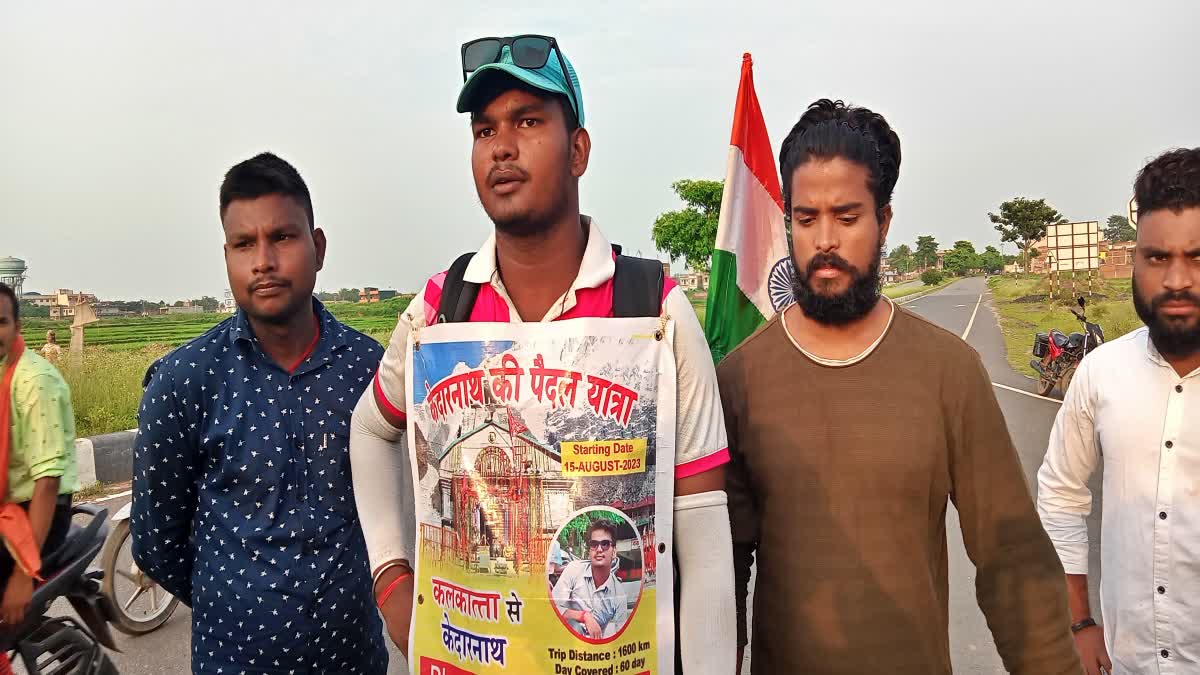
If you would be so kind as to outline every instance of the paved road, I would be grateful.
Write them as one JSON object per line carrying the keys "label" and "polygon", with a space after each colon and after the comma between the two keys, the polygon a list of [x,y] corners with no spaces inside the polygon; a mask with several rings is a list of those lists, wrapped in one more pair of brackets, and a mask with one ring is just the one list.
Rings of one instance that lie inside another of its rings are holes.
{"label": "paved road", "polygon": [[[979,352],[994,384],[994,389],[1025,470],[1031,493],[1036,491],[1036,473],[1043,459],[1051,427],[1059,407],[1059,403],[1004,388],[1008,387],[1032,393],[1033,381],[1011,370],[1005,356],[1005,346],[988,290],[983,279],[967,279],[951,285],[940,291],[907,303],[905,307],[961,336],[970,328],[966,341]],[[982,614],[977,606],[974,595],[974,567],[966,554],[959,527],[957,513],[951,505],[947,518],[951,591],[950,600],[951,646],[954,671],[959,674],[1005,673]],[[1100,474],[1093,479],[1092,489],[1097,498],[1089,524],[1091,547],[1091,569],[1097,572],[1091,579],[1093,608],[1099,607],[1096,594],[1100,568],[1099,551]]]}

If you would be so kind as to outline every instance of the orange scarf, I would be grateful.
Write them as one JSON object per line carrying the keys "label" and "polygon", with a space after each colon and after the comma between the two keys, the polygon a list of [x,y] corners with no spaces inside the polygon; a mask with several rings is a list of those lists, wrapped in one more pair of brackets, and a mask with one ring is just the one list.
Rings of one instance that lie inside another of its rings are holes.
{"label": "orange scarf", "polygon": [[17,366],[25,350],[23,338],[18,335],[12,349],[7,356],[7,363],[0,380],[0,503],[0,537],[19,568],[28,576],[38,580],[41,566],[40,551],[27,512],[18,505],[7,501],[9,461],[12,442],[12,384]]}

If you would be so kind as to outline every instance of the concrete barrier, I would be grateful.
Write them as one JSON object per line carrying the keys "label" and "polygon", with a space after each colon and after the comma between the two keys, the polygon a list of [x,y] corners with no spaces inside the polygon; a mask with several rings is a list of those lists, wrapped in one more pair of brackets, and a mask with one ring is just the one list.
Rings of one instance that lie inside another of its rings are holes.
{"label": "concrete barrier", "polygon": [[75,443],[78,483],[81,488],[89,486],[97,482],[94,455],[94,447],[90,438],[78,438]]}
{"label": "concrete barrier", "polygon": [[75,445],[79,484],[84,487],[96,482],[109,483],[129,481],[132,477],[132,465],[133,445],[136,434],[135,429],[85,438],[77,439]]}

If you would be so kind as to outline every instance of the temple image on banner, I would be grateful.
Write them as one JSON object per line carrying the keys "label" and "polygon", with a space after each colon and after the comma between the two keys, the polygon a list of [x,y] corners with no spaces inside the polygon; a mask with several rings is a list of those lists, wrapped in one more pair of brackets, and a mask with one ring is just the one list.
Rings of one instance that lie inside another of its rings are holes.
{"label": "temple image on banner", "polygon": [[[574,509],[571,490],[573,482],[562,477],[561,457],[555,449],[538,441],[511,408],[489,402],[486,406],[473,408],[464,415],[461,435],[447,441],[432,454],[440,485],[432,507],[442,515],[441,527],[422,524],[421,545],[442,560],[453,559],[473,571],[500,574],[519,572],[536,574],[541,572],[554,530],[563,524]],[[418,436],[418,447],[429,444]]]}

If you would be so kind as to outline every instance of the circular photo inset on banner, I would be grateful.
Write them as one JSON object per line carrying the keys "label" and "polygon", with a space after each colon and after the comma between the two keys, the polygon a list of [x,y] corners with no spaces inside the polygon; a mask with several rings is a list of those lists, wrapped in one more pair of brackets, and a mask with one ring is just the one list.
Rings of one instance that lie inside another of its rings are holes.
{"label": "circular photo inset on banner", "polygon": [[641,597],[645,572],[641,534],[625,514],[608,507],[591,507],[573,514],[554,536],[549,548],[546,569],[551,601],[559,618],[570,631],[589,643],[605,643],[615,639],[622,633],[635,612]]}

